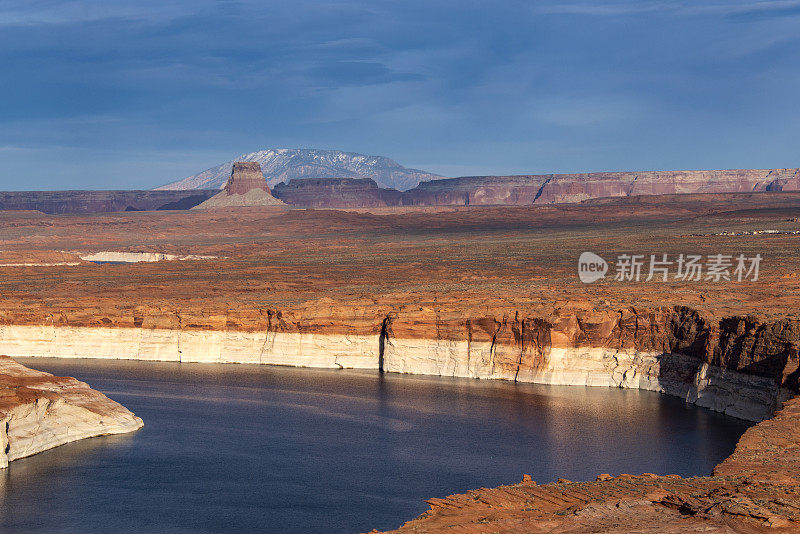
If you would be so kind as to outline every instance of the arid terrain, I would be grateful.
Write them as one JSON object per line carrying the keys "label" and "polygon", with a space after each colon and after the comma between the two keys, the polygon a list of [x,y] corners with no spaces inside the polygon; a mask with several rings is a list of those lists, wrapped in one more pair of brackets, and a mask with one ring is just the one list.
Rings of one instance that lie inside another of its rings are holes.
{"label": "arid terrain", "polygon": [[[381,370],[553,383],[636,387],[665,392],[730,415],[761,421],[798,390],[800,219],[800,192],[767,192],[734,194],[650,196],[595,200],[579,204],[520,207],[452,207],[340,210],[306,210],[272,207],[193,211],[108,213],[96,215],[45,215],[33,212],[0,212],[0,353],[53,351],[52,345],[92,347],[97,356],[195,361],[193,343],[223,359],[235,347],[258,346],[255,363],[377,368]],[[625,531],[631,517],[640,517],[639,531],[693,528],[790,529],[800,521],[800,488],[794,477],[774,477],[776,466],[796,471],[799,419],[794,404],[746,434],[733,457],[718,468],[718,478],[681,479],[645,476],[590,483],[535,486],[530,483],[435,501],[431,512],[404,527],[408,531]],[[589,250],[612,262],[622,254],[667,255],[673,261],[681,254],[762,256],[758,280],[646,281],[648,264],[643,267],[641,280],[615,281],[613,264],[605,279],[586,285],[578,279],[578,256]],[[300,347],[331,355],[329,360],[291,360]],[[135,264],[124,253],[152,253]]]}
{"label": "arid terrain", "polygon": [[[489,315],[498,309],[549,313],[560,308],[603,310],[682,305],[722,315],[754,314],[775,318],[797,318],[798,273],[800,216],[800,193],[759,193],[755,194],[642,197],[597,201],[583,204],[534,207],[411,208],[341,211],[246,208],[201,212],[140,212],[88,215],[47,216],[32,212],[0,212],[0,264],[77,262],[81,265],[4,267],[0,279],[0,299],[5,321],[37,322],[48,320],[74,325],[132,325],[139,315],[171,321],[177,313],[198,314],[195,323],[212,328],[221,320],[230,327],[253,325],[267,308],[297,316],[298,327],[311,323],[322,298],[332,312],[345,313],[354,307],[379,316],[398,307],[428,307],[443,312]],[[577,258],[586,249],[611,260],[622,253],[652,254],[763,254],[759,281],[746,283],[682,282],[619,282],[608,280],[585,286],[577,278]],[[100,265],[80,260],[79,255],[107,251],[152,252],[214,256],[214,260]],[[780,232],[749,235],[720,235],[774,230]]]}

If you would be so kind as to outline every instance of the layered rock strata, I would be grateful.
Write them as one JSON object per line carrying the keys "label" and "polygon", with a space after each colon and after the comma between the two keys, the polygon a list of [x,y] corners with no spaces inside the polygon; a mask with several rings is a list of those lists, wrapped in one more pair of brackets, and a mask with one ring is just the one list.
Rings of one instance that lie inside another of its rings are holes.
{"label": "layered rock strata", "polygon": [[34,210],[49,214],[116,212],[129,211],[178,210],[190,209],[217,194],[219,190],[184,190],[180,191],[22,191],[0,192],[0,210]]}
{"label": "layered rock strata", "polygon": [[275,197],[292,206],[316,208],[337,208],[382,207],[397,206],[401,204],[402,193],[396,190],[380,188],[374,180],[366,178],[308,178],[290,180],[288,184],[277,184],[272,191]]}
{"label": "layered rock strata", "polygon": [[233,164],[231,175],[223,190],[230,195],[239,194],[244,194],[254,189],[260,189],[269,193],[270,190],[262,173],[260,164],[256,162],[238,162]]}
{"label": "layered rock strata", "polygon": [[205,209],[258,206],[284,206],[283,202],[273,197],[262,173],[260,165],[255,162],[238,162],[233,164],[231,175],[222,192],[198,205],[194,209]]}
{"label": "layered rock strata", "polygon": [[478,176],[438,179],[423,182],[408,191],[382,188],[372,179],[355,177],[335,178],[299,178],[275,185],[273,195],[255,162],[240,162],[231,167],[231,176],[236,172],[238,178],[228,181],[225,187],[228,196],[219,196],[219,190],[89,191],[0,192],[0,210],[36,210],[49,214],[82,213],[152,210],[186,210],[199,205],[215,195],[219,197],[213,207],[223,207],[222,198],[231,206],[276,205],[275,197],[292,206],[311,208],[365,208],[407,206],[524,205],[575,203],[591,199],[653,195],[668,195],[692,193],[736,193],[790,191],[800,191],[800,169],[623,172],[501,176]]}
{"label": "layered rock strata", "polygon": [[74,378],[58,377],[42,372],[28,369],[6,356],[0,356],[0,468],[7,467],[9,461],[29,456],[63,444],[94,436],[132,432],[143,425],[142,420],[119,404]]}
{"label": "layered rock strata", "polygon": [[593,173],[502,176],[476,176],[434,180],[420,183],[417,187],[403,193],[403,205],[516,205],[573,203],[595,198],[694,193],[735,193],[773,191],[800,191],[800,169],[792,169],[681,171],[608,172]]}
{"label": "layered rock strata", "polygon": [[657,195],[767,192],[800,190],[800,169],[773,169],[767,170],[666,171],[502,176],[478,176],[438,179],[422,182],[414,188],[403,192],[378,187],[378,183],[366,178],[315,178],[295,179],[286,184],[277,184],[273,191],[275,196],[290,205],[309,208],[358,208],[408,206],[530,205],[565,203],[576,203],[592,199]]}
{"label": "layered rock strata", "polygon": [[336,324],[332,318],[318,317],[309,322],[295,321],[289,314],[268,310],[262,328],[238,329],[236,322],[225,318],[222,328],[212,329],[202,324],[203,318],[180,317],[176,328],[159,328],[153,318],[140,318],[136,327],[82,327],[51,325],[0,325],[0,352],[14,356],[83,357],[192,362],[271,364],[314,367],[378,369],[390,372],[511,380],[530,383],[638,388],[680,396],[689,402],[744,419],[759,421],[769,416],[792,391],[798,390],[798,347],[800,343],[800,323],[792,320],[766,322],[750,317],[711,318],[683,306],[650,310],[627,309],[612,313],[555,314],[551,317],[524,317],[514,311],[498,316],[467,318],[426,309],[389,311],[370,320],[368,314],[349,324]]}

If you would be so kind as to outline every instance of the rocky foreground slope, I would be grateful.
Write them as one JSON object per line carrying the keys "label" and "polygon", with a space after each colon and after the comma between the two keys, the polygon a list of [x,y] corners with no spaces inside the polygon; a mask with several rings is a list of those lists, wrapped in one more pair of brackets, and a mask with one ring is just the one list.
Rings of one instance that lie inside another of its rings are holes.
{"label": "rocky foreground slope", "polygon": [[35,454],[54,447],[82,439],[101,435],[127,433],[143,426],[142,420],[119,404],[74,378],[58,377],[24,367],[7,356],[0,356],[0,468],[8,467],[8,462]]}
{"label": "rocky foreground slope", "polygon": [[800,398],[795,398],[771,419],[747,430],[731,456],[715,468],[712,476],[688,478],[650,474],[613,476],[602,474],[593,482],[573,482],[565,480],[540,486],[525,475],[521,483],[489,489],[483,488],[459,495],[429,499],[430,510],[396,530],[396,534],[417,533],[578,533],[593,532],[616,533],[756,533],[773,532],[796,533],[800,527]]}

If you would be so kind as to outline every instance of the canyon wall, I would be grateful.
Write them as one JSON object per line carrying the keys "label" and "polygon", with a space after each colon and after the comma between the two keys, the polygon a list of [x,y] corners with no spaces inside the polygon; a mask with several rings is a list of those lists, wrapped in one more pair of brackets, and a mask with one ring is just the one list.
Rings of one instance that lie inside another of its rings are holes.
{"label": "canyon wall", "polygon": [[216,190],[183,190],[181,191],[26,191],[0,192],[0,210],[34,210],[49,214],[114,212],[127,211],[177,210],[189,209],[220,192]]}
{"label": "canyon wall", "polygon": [[66,443],[90,437],[131,432],[142,426],[142,420],[120,405],[74,378],[56,377],[46,373],[26,368],[6,356],[0,356],[0,468],[7,467],[9,461],[29,456]]}
{"label": "canyon wall", "polygon": [[287,184],[282,183],[275,186],[272,192],[276,197],[286,203],[294,206],[314,208],[343,208],[400,206],[402,193],[396,190],[379,188],[377,183],[373,180],[365,178],[307,178],[290,180]]}
{"label": "canyon wall", "polygon": [[562,203],[574,203],[597,198],[698,193],[738,193],[800,190],[800,169],[772,169],[764,170],[663,171],[500,176],[479,176],[439,179],[422,182],[414,188],[403,192],[380,188],[373,180],[348,178],[306,179],[295,179],[286,184],[276,184],[273,194],[291,206],[313,208],[341,208],[407,206],[523,205]]}
{"label": "canyon wall", "polygon": [[[425,181],[407,192],[382,188],[371,178],[312,178],[294,179],[275,185],[272,190],[273,196],[291,206],[306,208],[364,208],[404,206],[524,205],[580,202],[589,199],[615,197],[696,193],[732,193],[800,190],[800,169],[758,170],[664,171],[500,176],[475,176]],[[190,209],[216,195],[219,190],[158,190],[154,191],[58,191],[0,192],[0,210],[36,210],[51,214],[74,213],[94,213],[137,210]],[[239,181],[234,180],[228,187],[229,193],[244,194],[254,188],[264,189],[268,194],[270,190],[253,165],[253,169],[242,167]]]}
{"label": "canyon wall", "polygon": [[439,205],[519,205],[561,203],[572,203],[594,198],[692,193],[724,193],[766,191],[791,191],[800,190],[800,169],[791,169],[619,172],[504,176],[476,176],[426,181],[403,194],[403,204],[428,206]]}
{"label": "canyon wall", "polygon": [[178,318],[177,328],[141,317],[134,327],[6,324],[0,327],[0,353],[12,356],[82,357],[193,362],[270,364],[314,367],[378,369],[389,372],[510,380],[530,383],[638,388],[676,395],[700,406],[745,419],[762,421],[798,386],[798,347],[800,343],[800,321],[763,322],[751,317],[710,318],[682,306],[649,310],[630,309],[613,312],[557,313],[550,317],[525,317],[514,311],[493,316],[469,318],[428,309],[390,311],[373,317],[363,314],[346,323],[330,317],[315,317],[313,326],[271,309],[263,327],[242,326],[232,317],[206,325],[201,318]]}

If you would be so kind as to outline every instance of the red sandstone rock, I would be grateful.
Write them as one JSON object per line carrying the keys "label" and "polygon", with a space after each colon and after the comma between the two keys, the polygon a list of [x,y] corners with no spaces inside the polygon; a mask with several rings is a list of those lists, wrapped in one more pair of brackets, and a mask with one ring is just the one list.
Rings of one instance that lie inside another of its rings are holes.
{"label": "red sandstone rock", "polygon": [[175,210],[189,209],[196,205],[217,194],[217,190],[183,190],[179,191],[22,191],[0,192],[0,213],[9,210],[35,210],[49,214],[89,213],[134,211]]}
{"label": "red sandstone rock", "polygon": [[59,377],[27,368],[6,356],[0,356],[0,468],[7,467],[9,461],[28,456],[70,442],[94,436],[132,432],[142,426],[142,420],[119,404],[74,378]]}
{"label": "red sandstone rock", "polygon": [[288,184],[279,183],[272,189],[275,197],[292,206],[319,208],[343,208],[396,206],[400,204],[402,193],[393,189],[380,189],[374,180],[366,178],[307,178],[291,180]]}
{"label": "red sandstone rock", "polygon": [[203,210],[225,208],[235,208],[259,206],[284,206],[283,202],[273,197],[263,175],[259,164],[255,162],[238,162],[233,165],[231,176],[225,186],[223,191],[193,208],[197,210]]}
{"label": "red sandstone rock", "polygon": [[431,180],[403,193],[403,205],[517,205],[571,203],[597,198],[648,195],[665,195],[689,193],[726,193],[764,191],[787,191],[800,190],[800,169],[793,169],[624,172],[504,176],[478,176]]}
{"label": "red sandstone rock", "polygon": [[262,173],[260,164],[256,162],[238,162],[233,164],[231,175],[223,190],[230,195],[242,195],[254,189],[261,189],[269,193],[270,190]]}

